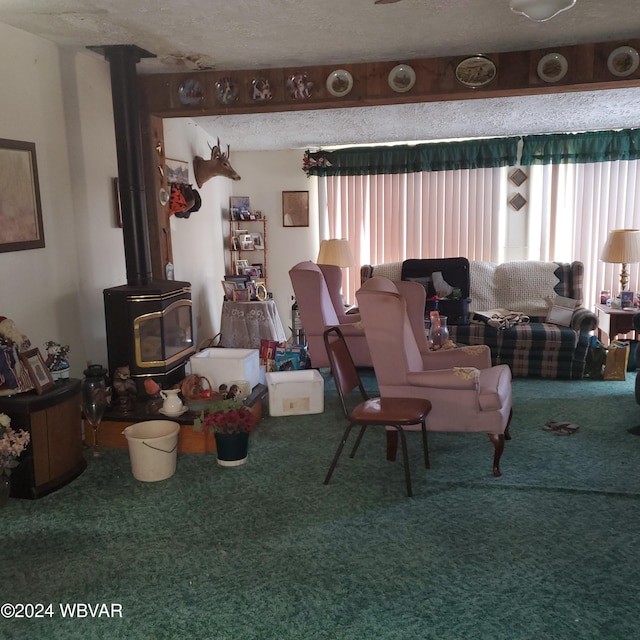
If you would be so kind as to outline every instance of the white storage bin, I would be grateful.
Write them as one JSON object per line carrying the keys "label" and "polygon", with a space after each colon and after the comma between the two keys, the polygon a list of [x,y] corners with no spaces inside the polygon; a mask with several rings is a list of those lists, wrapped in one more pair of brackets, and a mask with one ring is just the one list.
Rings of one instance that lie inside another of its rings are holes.
{"label": "white storage bin", "polygon": [[316,370],[301,370],[297,371],[275,372],[265,373],[269,396],[269,415],[274,416],[299,415],[320,413],[324,412],[324,381],[320,373]]}
{"label": "white storage bin", "polygon": [[217,390],[220,384],[228,384],[232,381],[245,380],[249,382],[252,388],[260,382],[259,351],[255,349],[209,348],[198,353],[190,358],[191,373],[204,376],[211,382],[213,389]]}

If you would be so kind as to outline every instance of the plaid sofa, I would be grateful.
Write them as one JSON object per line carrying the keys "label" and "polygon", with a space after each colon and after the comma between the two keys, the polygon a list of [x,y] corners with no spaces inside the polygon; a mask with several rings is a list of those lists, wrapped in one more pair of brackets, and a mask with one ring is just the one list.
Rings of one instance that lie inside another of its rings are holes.
{"label": "plaid sofa", "polygon": [[[573,313],[570,326],[566,327],[546,322],[546,316],[530,316],[529,324],[520,324],[507,329],[499,329],[477,321],[464,325],[449,325],[450,336],[453,341],[460,344],[475,345],[484,344],[490,346],[493,364],[508,364],[514,376],[566,379],[579,379],[583,378],[590,333],[597,328],[597,318],[594,313],[580,305]],[[584,265],[580,262],[556,263],[552,274],[559,280],[553,289],[557,295],[583,302]],[[361,267],[361,283],[373,276],[383,276],[398,281],[401,277],[402,261],[378,265],[365,265]],[[471,310],[479,311],[473,307],[474,292],[473,287],[473,270],[482,268],[483,263],[470,261],[470,283]],[[501,306],[497,304],[493,308]]]}

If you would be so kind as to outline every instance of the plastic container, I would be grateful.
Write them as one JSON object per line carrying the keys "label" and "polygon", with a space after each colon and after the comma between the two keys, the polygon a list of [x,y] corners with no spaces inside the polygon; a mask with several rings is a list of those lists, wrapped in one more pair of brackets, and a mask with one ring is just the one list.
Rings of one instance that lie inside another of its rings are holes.
{"label": "plastic container", "polygon": [[266,372],[266,378],[269,395],[269,412],[271,416],[279,416],[313,414],[324,412],[324,381],[320,373],[316,370],[301,370],[299,371],[275,372]]}
{"label": "plastic container", "polygon": [[180,427],[178,423],[167,420],[152,420],[133,424],[125,428],[123,432],[128,441],[131,469],[134,477],[139,481],[152,482],[164,480],[174,475],[176,470],[178,438]]}
{"label": "plastic container", "polygon": [[245,380],[249,382],[252,388],[260,382],[259,360],[259,351],[255,349],[209,348],[198,353],[190,358],[191,373],[203,375],[210,381],[215,391],[222,384],[228,384],[233,380]]}

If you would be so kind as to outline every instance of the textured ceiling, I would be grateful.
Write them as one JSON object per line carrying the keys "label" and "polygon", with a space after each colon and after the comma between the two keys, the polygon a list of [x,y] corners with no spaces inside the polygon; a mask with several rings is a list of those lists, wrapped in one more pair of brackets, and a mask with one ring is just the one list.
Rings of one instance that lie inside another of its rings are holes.
{"label": "textured ceiling", "polygon": [[[84,53],[86,45],[135,44],[158,56],[137,65],[140,73],[187,70],[199,66],[224,70],[349,63],[485,53],[637,38],[640,32],[640,0],[581,0],[570,10],[545,23],[534,23],[510,11],[507,0],[403,0],[395,4],[375,5],[373,0],[109,0],[3,0],[0,4],[0,21]],[[526,97],[266,114],[195,118],[193,126],[201,126],[235,149],[276,149],[513,134],[639,126],[640,88]]]}

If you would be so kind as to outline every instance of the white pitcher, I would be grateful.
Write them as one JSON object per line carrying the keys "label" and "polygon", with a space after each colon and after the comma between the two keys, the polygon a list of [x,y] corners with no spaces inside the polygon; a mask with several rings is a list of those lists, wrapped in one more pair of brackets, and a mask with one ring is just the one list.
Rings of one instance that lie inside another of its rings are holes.
{"label": "white pitcher", "polygon": [[162,408],[164,413],[168,415],[178,415],[183,411],[184,407],[182,402],[178,395],[180,393],[180,389],[169,389],[160,391],[161,396],[164,400]]}

